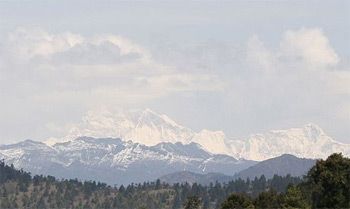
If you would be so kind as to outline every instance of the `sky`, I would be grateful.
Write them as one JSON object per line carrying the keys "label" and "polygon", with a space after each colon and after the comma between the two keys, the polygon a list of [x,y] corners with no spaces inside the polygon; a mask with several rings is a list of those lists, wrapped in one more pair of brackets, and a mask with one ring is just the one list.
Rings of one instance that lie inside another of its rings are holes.
{"label": "sky", "polygon": [[88,111],[102,108],[112,110],[119,108],[130,109],[150,108],[157,112],[164,113],[179,123],[196,131],[201,129],[222,130],[230,137],[241,137],[274,129],[300,127],[308,123],[318,124],[330,137],[342,142],[350,144],[350,1],[289,1],[285,0],[247,1],[170,1],[166,0],[148,1],[51,1],[36,0],[14,1],[0,1],[0,144],[17,142],[25,139],[44,140],[50,137],[64,136],[72,124],[79,122]]}

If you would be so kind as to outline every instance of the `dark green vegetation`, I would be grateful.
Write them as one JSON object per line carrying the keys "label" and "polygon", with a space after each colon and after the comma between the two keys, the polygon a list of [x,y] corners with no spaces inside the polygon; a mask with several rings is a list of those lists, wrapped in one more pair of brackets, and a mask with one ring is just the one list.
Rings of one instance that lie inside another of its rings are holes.
{"label": "dark green vegetation", "polygon": [[264,191],[268,188],[272,188],[277,191],[284,192],[287,185],[300,183],[302,179],[289,176],[284,177],[276,176],[267,181],[264,176],[250,180],[245,181],[241,179],[224,184],[216,183],[205,186],[197,184],[175,184],[171,186],[159,181],[149,183],[137,184],[133,184],[126,186],[112,187],[102,183],[90,182],[81,182],[77,180],[58,180],[51,176],[37,176],[31,177],[30,174],[23,171],[14,169],[13,166],[8,166],[3,162],[0,163],[0,208],[121,208],[130,209],[135,208],[160,209],[193,208],[195,204],[203,208],[219,208],[221,204],[227,196],[234,192],[243,192],[255,196]]}
{"label": "dark green vegetation", "polygon": [[51,176],[32,176],[28,173],[18,170],[0,161],[0,208],[93,208],[150,209],[174,209],[179,208],[194,209],[217,208],[227,209],[240,208],[350,208],[350,159],[344,157],[340,154],[333,154],[325,161],[321,160],[310,170],[304,180],[289,176],[281,177],[276,175],[271,179],[267,180],[264,176],[250,180],[239,179],[225,184],[216,183],[205,186],[194,184],[177,184],[171,185],[159,182],[159,180],[155,182],[116,187],[112,187],[105,184],[87,181],[83,182],[76,180],[58,180]]}
{"label": "dark green vegetation", "polygon": [[285,193],[278,193],[273,190],[266,191],[259,194],[259,196],[254,199],[247,195],[246,194],[238,193],[231,194],[224,202],[221,208],[224,209],[239,209],[243,208],[258,209],[265,209],[269,208],[278,209],[291,209],[293,208],[298,209],[302,209],[311,208],[309,203],[302,193],[300,189],[296,186],[290,186]]}
{"label": "dark green vegetation", "polygon": [[324,208],[322,209],[331,208],[350,208],[350,159],[344,157],[340,154],[333,154],[326,159],[317,161],[316,165],[310,169],[303,182],[298,185],[289,186],[285,193],[281,193],[277,192],[272,189],[260,193],[256,198],[252,198],[250,195],[242,193],[236,193],[232,194],[226,199],[222,205],[222,209],[254,208],[257,209],[273,208],[277,209],[292,208]]}

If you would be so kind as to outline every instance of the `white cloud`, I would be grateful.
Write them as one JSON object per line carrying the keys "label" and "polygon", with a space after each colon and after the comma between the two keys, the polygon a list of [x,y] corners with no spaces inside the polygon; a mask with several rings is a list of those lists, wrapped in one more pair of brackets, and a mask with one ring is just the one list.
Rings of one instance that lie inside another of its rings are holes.
{"label": "white cloud", "polygon": [[330,44],[328,39],[319,28],[303,28],[298,30],[288,30],[283,35],[278,48],[274,49],[269,49],[265,46],[264,42],[259,39],[259,37],[255,35],[248,40],[247,47],[247,62],[253,69],[271,73],[276,70],[283,71],[292,68],[302,70],[319,70],[330,69],[338,64],[340,60],[335,51]]}
{"label": "white cloud", "polygon": [[290,30],[285,33],[283,38],[280,44],[282,56],[286,57],[292,61],[302,61],[314,68],[325,67],[329,67],[338,64],[339,58],[330,44],[328,38],[324,34],[322,30],[317,28],[304,28],[294,31]]}
{"label": "white cloud", "polygon": [[[71,33],[51,34],[39,28],[21,28],[9,34],[8,39],[3,41],[6,47],[1,53],[4,63],[0,72],[12,78],[14,83],[28,83],[37,91],[32,93],[34,98],[40,98],[50,101],[53,95],[60,99],[71,99],[72,95],[77,98],[81,97],[91,102],[95,102],[96,98],[105,98],[109,103],[111,98],[118,100],[118,103],[140,102],[149,99],[181,91],[218,91],[220,82],[217,77],[209,74],[199,75],[187,73],[179,73],[175,67],[157,63],[152,57],[150,52],[142,47],[123,37],[111,35],[100,35],[89,37]],[[21,79],[21,75],[29,75]],[[27,87],[24,92],[31,91]],[[38,89],[44,85],[45,89]],[[20,93],[20,89],[16,89],[17,93]],[[11,58],[5,60],[5,56]],[[129,97],[133,100],[128,101]]]}
{"label": "white cloud", "polygon": [[101,43],[97,44],[87,43],[77,44],[72,47],[64,52],[56,53],[53,57],[53,62],[59,64],[84,65],[109,65],[128,62],[133,62],[143,57],[140,53],[133,52],[126,54],[122,54],[121,48],[119,46],[107,41]]}
{"label": "white cloud", "polygon": [[[4,133],[3,137],[15,136],[19,139],[33,136],[38,139],[56,135],[60,130],[52,126],[45,127],[44,124],[57,124],[63,127],[75,119],[80,118],[82,113],[89,109],[101,106],[112,107],[119,106],[123,107],[136,106],[142,107],[146,103],[164,97],[170,97],[174,94],[185,92],[222,91],[221,79],[212,74],[195,74],[188,72],[179,72],[176,66],[161,64],[154,60],[151,53],[143,47],[126,38],[113,35],[103,35],[87,36],[66,32],[53,34],[39,28],[20,28],[0,40],[0,97],[5,98],[0,105],[0,132]],[[19,126],[24,127],[19,134],[15,131]]]}
{"label": "white cloud", "polygon": [[30,59],[36,56],[41,56],[46,57],[58,52],[64,51],[80,43],[84,43],[84,38],[80,35],[69,33],[70,32],[59,34],[51,34],[39,28],[29,28],[31,29],[23,28],[18,28],[13,32],[8,35],[8,39],[5,42],[12,55],[22,59]]}
{"label": "white cloud", "polygon": [[227,97],[226,101],[232,112],[231,117],[239,118],[250,127],[261,127],[265,130],[277,127],[299,126],[312,121],[331,130],[345,130],[350,124],[350,117],[339,116],[338,111],[349,110],[350,86],[350,70],[340,69],[341,60],[331,45],[328,39],[320,29],[310,29],[305,28],[298,30],[289,30],[282,34],[281,40],[274,45],[278,47],[269,47],[256,35],[249,39],[246,46],[245,70],[242,74],[235,70],[235,75],[227,81],[231,85],[227,92]]}

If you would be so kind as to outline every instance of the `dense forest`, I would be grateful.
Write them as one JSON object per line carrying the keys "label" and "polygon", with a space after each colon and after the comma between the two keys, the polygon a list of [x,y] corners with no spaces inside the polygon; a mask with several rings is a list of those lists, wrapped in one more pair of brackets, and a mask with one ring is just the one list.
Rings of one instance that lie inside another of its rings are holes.
{"label": "dense forest", "polygon": [[146,182],[142,184],[132,184],[125,186],[113,187],[100,182],[57,179],[51,176],[33,176],[22,170],[17,170],[11,165],[0,162],[0,208],[103,208],[138,209],[175,209],[179,208],[192,209],[199,209],[220,208],[224,209],[243,208],[330,208],[350,208],[350,159],[344,157],[340,154],[333,154],[326,160],[319,160],[304,179],[288,176],[281,177],[276,175],[271,179],[266,179],[263,175],[259,178],[243,180],[239,179],[222,184],[218,183],[212,183],[207,186],[195,184],[177,184],[171,185],[163,183],[158,180],[154,182]]}

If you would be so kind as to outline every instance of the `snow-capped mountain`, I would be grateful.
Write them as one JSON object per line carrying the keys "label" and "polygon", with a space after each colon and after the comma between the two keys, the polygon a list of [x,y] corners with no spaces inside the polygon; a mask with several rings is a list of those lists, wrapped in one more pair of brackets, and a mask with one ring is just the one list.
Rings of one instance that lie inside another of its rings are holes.
{"label": "snow-capped mountain", "polygon": [[230,139],[221,131],[204,130],[197,132],[178,124],[166,115],[159,114],[147,109],[142,111],[123,111],[112,113],[107,111],[97,112],[89,112],[83,119],[82,123],[74,125],[66,137],[55,140],[61,142],[39,142],[28,140],[16,144],[0,146],[0,157],[20,168],[30,171],[36,174],[47,174],[67,178],[93,179],[110,183],[126,183],[148,181],[173,172],[188,171],[203,174],[215,172],[231,175],[260,161],[286,154],[290,154],[305,158],[325,158],[333,152],[342,152],[345,156],[350,156],[350,145],[340,143],[327,136],[322,129],[315,125],[309,124],[301,128],[295,128],[284,130],[275,130],[262,134],[251,135],[245,139]]}
{"label": "snow-capped mountain", "polygon": [[350,144],[345,144],[338,142],[327,136],[321,128],[313,124],[308,124],[301,128],[295,128],[284,130],[273,130],[263,134],[258,134],[252,135],[246,139],[240,140],[229,140],[232,156],[248,159],[259,160],[259,161],[271,158],[285,154],[291,154],[300,157],[316,159],[319,158],[325,158],[331,154],[337,152],[342,152],[345,156],[350,156]]}
{"label": "snow-capped mountain", "polygon": [[129,140],[147,145],[155,145],[161,142],[176,142],[189,143],[194,134],[193,131],[178,124],[165,115],[158,114],[149,109],[139,110],[126,111],[120,110],[116,112],[111,112],[106,110],[98,111],[89,111],[83,118],[81,124],[75,124],[69,131],[68,135],[60,139],[48,139],[45,143],[49,145],[53,145],[57,142],[68,141],[75,139],[82,136],[88,136],[98,138],[112,137],[113,138],[120,138],[124,140]]}
{"label": "snow-capped mountain", "polygon": [[[105,110],[96,112],[90,111],[83,119],[81,123],[72,127],[68,135],[58,141],[67,141],[82,136],[99,137],[97,138],[110,137],[121,138],[125,140],[129,140],[151,146],[155,145],[162,142],[181,142],[185,144],[193,142],[200,144],[205,149],[210,152],[218,154],[226,154],[238,158],[260,161],[279,156],[283,154],[291,154],[299,157],[312,158],[325,158],[332,153],[337,152],[343,152],[344,155],[350,156],[350,144],[345,144],[338,142],[327,136],[321,128],[313,124],[308,124],[301,128],[294,128],[283,130],[274,130],[261,134],[255,134],[243,139],[234,139],[226,136],[224,132],[220,131],[212,131],[204,129],[198,133],[177,123],[164,114],[159,114],[149,109],[139,111],[120,111],[113,113]],[[52,145],[52,140],[45,143]]]}
{"label": "snow-capped mountain", "polygon": [[101,138],[81,137],[71,141],[60,143],[49,146],[43,143],[30,140],[27,140],[16,144],[0,146],[0,157],[5,159],[6,162],[14,164],[18,168],[22,168],[35,174],[43,174],[66,178],[74,178],[103,181],[112,184],[125,184],[133,182],[140,182],[154,180],[160,176],[179,171],[189,171],[198,173],[219,172],[231,175],[256,163],[255,161],[242,160],[238,160],[230,156],[224,155],[213,154],[203,149],[200,145],[195,143],[183,144],[179,142],[175,143],[164,142],[153,146],[148,146],[130,141],[125,141],[115,138]]}
{"label": "snow-capped mountain", "polygon": [[58,142],[70,141],[79,137],[86,136],[97,138],[103,138],[107,137],[116,138],[120,138],[124,140],[129,140],[150,146],[152,146],[162,142],[180,142],[186,144],[193,142],[200,144],[209,152],[220,154],[230,154],[230,150],[229,150],[225,140],[225,134],[221,131],[215,131],[203,130],[198,133],[177,123],[166,115],[157,113],[149,109],[143,110],[133,110],[129,111],[121,110],[115,112],[111,112],[106,110],[98,111],[90,111],[85,115],[80,123],[73,126],[65,137],[61,138],[51,138],[43,142],[49,145],[53,145]]}

